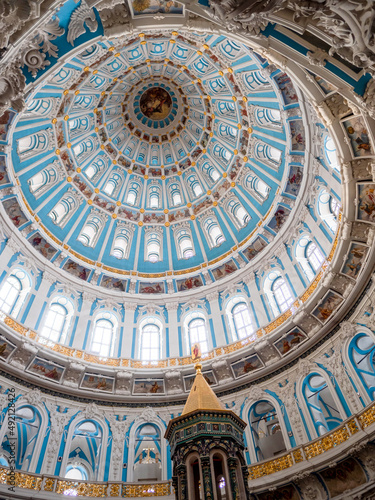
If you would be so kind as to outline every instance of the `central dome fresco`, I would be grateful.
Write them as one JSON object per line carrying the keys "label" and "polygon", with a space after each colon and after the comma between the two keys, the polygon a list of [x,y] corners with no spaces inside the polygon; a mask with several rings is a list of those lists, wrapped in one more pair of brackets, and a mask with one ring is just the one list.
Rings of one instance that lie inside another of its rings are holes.
{"label": "central dome fresco", "polygon": [[[16,120],[12,156],[14,173],[25,207],[34,217],[33,230],[26,236],[32,246],[76,278],[119,291],[142,293],[172,293],[196,288],[236,272],[261,253],[275,237],[287,231],[288,220],[304,182],[302,169],[305,136],[298,95],[289,77],[248,48],[225,37],[188,37],[173,32],[172,37],[140,34],[118,49],[109,42],[99,42],[83,50],[29,94],[27,110]],[[288,163],[294,163],[292,175],[285,155],[294,152]],[[286,131],[286,127],[292,131],[292,141]],[[20,229],[23,224],[20,218],[16,224]]]}

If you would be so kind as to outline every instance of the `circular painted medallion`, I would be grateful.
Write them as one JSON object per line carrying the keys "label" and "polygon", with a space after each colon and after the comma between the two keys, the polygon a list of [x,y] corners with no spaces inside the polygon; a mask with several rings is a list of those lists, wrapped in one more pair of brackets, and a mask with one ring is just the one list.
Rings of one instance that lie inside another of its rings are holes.
{"label": "circular painted medallion", "polygon": [[148,118],[152,120],[161,120],[167,117],[171,110],[172,104],[172,100],[170,95],[164,88],[158,87],[151,87],[145,91],[142,95],[140,100],[140,104],[141,112]]}

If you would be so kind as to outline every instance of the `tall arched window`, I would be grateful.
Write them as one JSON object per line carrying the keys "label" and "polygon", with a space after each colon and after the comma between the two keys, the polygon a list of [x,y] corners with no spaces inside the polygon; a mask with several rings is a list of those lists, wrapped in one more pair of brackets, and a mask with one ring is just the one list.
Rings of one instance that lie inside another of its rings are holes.
{"label": "tall arched window", "polygon": [[129,454],[129,464],[132,465],[132,471],[129,471],[128,482],[129,480],[136,482],[141,481],[145,481],[149,482],[162,480],[162,457],[163,453],[162,449],[161,432],[157,425],[148,422],[139,426],[135,431],[134,438],[134,444]]}
{"label": "tall arched window", "polygon": [[202,172],[209,177],[209,178],[212,182],[216,182],[220,177],[220,175],[217,169],[208,162],[205,162],[202,167]]}
{"label": "tall arched window", "polygon": [[88,217],[77,239],[84,245],[90,247],[94,247],[99,237],[104,226],[105,220],[104,222],[102,214],[96,212],[92,212]]}
{"label": "tall arched window", "polygon": [[261,161],[266,163],[273,168],[278,168],[281,162],[282,156],[282,151],[270,145],[258,140],[255,144],[254,149],[254,154],[255,158]]}
{"label": "tall arched window", "polygon": [[162,238],[160,232],[151,231],[145,234],[145,259],[153,263],[157,262],[162,260],[162,248],[161,244]]}
{"label": "tall arched window", "polygon": [[48,129],[23,137],[17,140],[17,151],[22,161],[32,156],[34,156],[48,150],[53,144],[53,131],[50,127]]}
{"label": "tall arched window", "polygon": [[62,296],[53,299],[46,315],[43,327],[41,331],[41,336],[55,342],[65,343],[67,334],[74,311],[74,307],[70,300]]}
{"label": "tall arched window", "polygon": [[279,109],[264,108],[255,106],[253,109],[254,116],[257,123],[261,126],[271,126],[279,128],[281,127],[281,115]]}
{"label": "tall arched window", "polygon": [[229,300],[226,307],[226,312],[230,326],[232,334],[233,340],[239,340],[247,338],[251,336],[255,333],[255,327],[253,319],[248,306],[243,297],[238,296]]}
{"label": "tall arched window", "polygon": [[213,216],[208,216],[203,222],[203,227],[208,237],[208,241],[211,248],[219,246],[226,240],[216,218]]}
{"label": "tall arched window", "polygon": [[27,295],[31,287],[31,280],[27,273],[22,268],[15,268],[2,285],[0,291],[0,309],[6,314],[10,314],[13,316],[17,316]]}
{"label": "tall arched window", "polygon": [[250,427],[256,456],[258,461],[264,460],[273,457],[278,454],[286,451],[286,447],[277,412],[274,406],[270,401],[264,400],[256,402],[250,409],[249,414]]}
{"label": "tall arched window", "polygon": [[184,322],[186,335],[187,347],[187,353],[190,354],[191,353],[191,349],[194,344],[199,344],[201,349],[202,355],[206,354],[209,350],[207,330],[206,324],[206,320],[204,314],[199,312],[193,312],[188,314]]}
{"label": "tall arched window", "polygon": [[340,206],[338,202],[334,197],[330,195],[326,189],[322,189],[319,194],[318,201],[318,212],[321,218],[328,226],[332,233],[336,232],[338,224],[338,217]]}
{"label": "tall arched window", "polygon": [[203,193],[203,189],[201,185],[198,180],[196,175],[193,174],[188,177],[186,181],[190,189],[192,194],[194,197],[198,197]]}
{"label": "tall arched window", "polygon": [[152,317],[148,317],[143,320],[140,325],[140,330],[139,353],[140,359],[144,362],[153,362],[158,361],[161,357],[161,340],[162,324],[158,318]]}
{"label": "tall arched window", "polygon": [[312,281],[315,275],[323,263],[325,259],[323,254],[317,245],[313,242],[309,236],[303,235],[298,241],[296,247],[296,257],[308,280]]}
{"label": "tall arched window", "polygon": [[152,209],[156,209],[160,208],[161,202],[161,187],[160,185],[155,183],[156,184],[151,184],[148,188],[148,207]]}
{"label": "tall arched window", "polygon": [[97,315],[94,322],[94,325],[91,337],[90,350],[91,353],[101,357],[109,357],[113,355],[118,323],[116,316],[112,313],[108,312],[102,312]]}
{"label": "tall arched window", "polygon": [[249,173],[243,177],[243,184],[245,188],[259,203],[262,203],[268,198],[271,187],[253,172],[249,170]]}
{"label": "tall arched window", "polygon": [[105,161],[101,158],[97,158],[95,161],[91,162],[90,163],[84,171],[84,173],[89,180],[95,181],[99,175],[103,172],[106,167],[106,165]]}
{"label": "tall arched window", "polygon": [[324,142],[324,148],[325,158],[329,166],[336,170],[340,170],[340,166],[338,162],[336,148],[334,143],[331,137],[330,136],[326,136]]}
{"label": "tall arched window", "polygon": [[122,180],[122,176],[117,172],[113,172],[109,178],[103,189],[103,190],[108,196],[112,196],[112,197],[116,195],[121,185]]}
{"label": "tall arched window", "polygon": [[64,227],[69,220],[78,208],[79,204],[75,196],[73,196],[73,191],[68,190],[62,198],[48,214],[54,223],[60,227]]}
{"label": "tall arched window", "polygon": [[50,164],[42,170],[29,179],[28,180],[29,190],[37,199],[43,194],[47,192],[50,188],[62,179],[62,171],[60,166],[56,160],[51,164]]}
{"label": "tall arched window", "polygon": [[126,199],[126,203],[133,206],[137,204],[140,197],[141,189],[141,187],[139,183],[134,181],[131,181],[129,185],[127,194]]}
{"label": "tall arched window", "polygon": [[175,183],[170,183],[168,186],[171,204],[173,206],[177,206],[181,205],[182,201],[181,191],[180,188],[179,184]]}
{"label": "tall arched window", "polygon": [[132,241],[133,231],[130,226],[126,226],[126,227],[121,224],[119,224],[116,229],[112,247],[111,251],[111,255],[119,259],[125,259],[129,257],[129,253]]}
{"label": "tall arched window", "polygon": [[195,254],[194,250],[193,241],[190,229],[186,228],[174,229],[174,233],[177,251],[178,257],[180,259],[188,259],[194,256]]}
{"label": "tall arched window", "polygon": [[339,410],[331,392],[331,391],[322,375],[318,373],[312,373],[303,381],[302,388],[304,398],[307,405],[310,416],[315,428],[317,436],[320,436],[332,430],[341,424],[342,420]]}
{"label": "tall arched window", "polygon": [[356,373],[372,402],[375,398],[375,342],[371,336],[363,332],[356,335],[350,342],[348,350],[349,358]]}
{"label": "tall arched window", "polygon": [[237,198],[233,196],[228,200],[226,204],[227,210],[232,219],[238,228],[241,228],[247,225],[250,220],[250,216],[249,215],[243,206]]}
{"label": "tall arched window", "polygon": [[293,297],[289,287],[286,282],[284,278],[278,270],[274,270],[269,273],[265,279],[264,284],[264,289],[266,294],[273,313],[275,317],[289,309],[293,302]]}

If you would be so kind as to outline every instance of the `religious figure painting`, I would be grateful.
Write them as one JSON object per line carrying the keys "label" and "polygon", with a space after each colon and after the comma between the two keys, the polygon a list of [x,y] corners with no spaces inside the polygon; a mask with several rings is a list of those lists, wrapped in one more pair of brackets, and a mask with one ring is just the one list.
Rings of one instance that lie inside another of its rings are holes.
{"label": "religious figure painting", "polygon": [[26,371],[33,374],[37,375],[38,377],[42,377],[58,382],[60,382],[64,372],[65,368],[62,366],[55,363],[36,356],[32,361],[28,367]]}
{"label": "religious figure painting", "polygon": [[234,272],[238,269],[234,261],[232,259],[230,260],[224,264],[212,270],[212,273],[216,281],[217,280],[218,280],[225,277]]}
{"label": "religious figure painting", "polygon": [[250,261],[260,252],[267,246],[267,242],[262,238],[261,237],[257,237],[247,248],[242,251],[242,252],[246,258]]}
{"label": "religious figure painting", "polygon": [[356,279],[359,273],[366,258],[369,248],[361,243],[356,243],[352,242],[349,250],[348,255],[343,265],[341,272],[352,278]]}
{"label": "religious figure painting", "polygon": [[112,277],[104,275],[103,276],[101,280],[100,285],[100,286],[105,287],[104,288],[116,290],[121,292],[126,291],[127,281]]}
{"label": "religious figure painting", "polygon": [[[213,386],[217,385],[217,381],[214,373],[211,369],[207,371],[203,371],[202,374],[208,385]],[[195,378],[195,374],[194,374],[183,377],[184,383],[184,388],[186,392],[190,391],[193,385]]]}
{"label": "religious figure painting", "polygon": [[357,219],[364,221],[375,222],[375,184],[369,183],[363,183],[361,184],[357,184]]}
{"label": "religious figure painting", "polygon": [[367,482],[366,474],[358,461],[353,458],[348,458],[341,462],[334,467],[330,467],[320,472],[319,474],[322,478],[329,492],[330,498],[333,498],[358,487]]}
{"label": "religious figure painting", "polygon": [[298,196],[298,195],[301,185],[303,177],[303,168],[298,166],[292,165],[290,168],[289,174],[285,190],[286,193],[296,196]]}
{"label": "religious figure painting", "polygon": [[300,328],[297,327],[292,330],[280,338],[278,341],[274,342],[274,345],[279,352],[282,356],[286,354],[292,350],[307,338]]}
{"label": "religious figure painting", "polygon": [[337,90],[334,86],[326,81],[326,80],[319,76],[314,74],[315,75],[313,75],[316,82],[322,90],[326,95]]}
{"label": "religious figure painting", "polygon": [[8,110],[4,112],[4,113],[0,118],[0,141],[5,141],[9,127],[15,115],[16,114],[12,111]]}
{"label": "religious figure painting", "polygon": [[289,208],[279,205],[276,210],[268,225],[274,232],[278,233],[288,217],[291,212]]}
{"label": "religious figure painting", "polygon": [[71,274],[85,281],[87,281],[88,278],[91,272],[91,270],[86,268],[81,265],[70,259],[68,259],[62,268]]}
{"label": "religious figure painting", "polygon": [[15,350],[16,348],[17,347],[2,336],[0,336],[0,358],[4,360],[8,360]]}
{"label": "religious figure painting", "polygon": [[29,239],[29,241],[33,247],[35,249],[43,255],[46,259],[51,260],[56,253],[58,251],[49,243],[48,243],[46,239],[38,232],[35,232]]}
{"label": "religious figure painting", "polygon": [[95,390],[106,392],[113,392],[114,386],[114,378],[96,374],[92,374],[86,373],[83,378],[81,382],[80,387],[84,389]]}
{"label": "religious figure painting", "polygon": [[343,297],[338,294],[332,290],[329,290],[319,305],[313,310],[311,314],[315,316],[317,319],[323,323],[325,323],[331,316],[339,308],[343,301]]}
{"label": "religious figure painting", "polygon": [[292,151],[304,151],[305,147],[305,133],[303,124],[302,120],[290,120],[289,123],[291,134]]}
{"label": "religious figure painting", "polygon": [[354,117],[344,121],[343,124],[348,137],[350,141],[352,152],[355,157],[368,156],[374,154],[374,150],[370,141],[368,133],[367,126],[364,122],[364,119],[359,116],[358,117]]}
{"label": "religious figure painting", "polygon": [[166,90],[161,87],[151,87],[145,91],[142,95],[140,99],[140,108],[143,114],[148,118],[152,120],[161,120],[166,118],[169,114],[171,110],[172,104],[172,100],[170,94]]}
{"label": "religious figure painting", "polygon": [[10,182],[9,176],[8,176],[6,168],[6,158],[4,155],[0,155],[0,185],[3,185],[11,183]]}
{"label": "religious figure painting", "polygon": [[164,394],[165,390],[164,385],[164,379],[134,379],[133,394]]}
{"label": "religious figure painting", "polygon": [[235,378],[238,378],[263,367],[263,363],[260,359],[258,355],[254,354],[243,359],[231,364],[232,371]]}
{"label": "religious figure painting", "polygon": [[164,284],[163,282],[159,283],[140,282],[139,285],[139,293],[152,294],[156,294],[165,293],[165,289]]}
{"label": "religious figure painting", "polygon": [[190,277],[185,279],[177,280],[176,279],[177,285],[177,287],[178,291],[182,291],[189,290],[196,288],[197,288],[203,285],[202,278],[199,276],[193,276],[195,277]]}
{"label": "religious figure painting", "polygon": [[169,0],[132,0],[131,4],[134,15],[135,16],[151,14],[151,15],[160,14],[164,14],[183,15],[183,6],[175,1]]}
{"label": "religious figure painting", "polygon": [[25,224],[28,220],[26,216],[21,209],[16,198],[12,197],[3,201],[3,205],[6,212],[15,226],[19,228]]}
{"label": "religious figure painting", "polygon": [[284,73],[276,75],[274,79],[278,85],[282,95],[284,102],[286,105],[298,102],[298,98],[294,87],[289,76]]}

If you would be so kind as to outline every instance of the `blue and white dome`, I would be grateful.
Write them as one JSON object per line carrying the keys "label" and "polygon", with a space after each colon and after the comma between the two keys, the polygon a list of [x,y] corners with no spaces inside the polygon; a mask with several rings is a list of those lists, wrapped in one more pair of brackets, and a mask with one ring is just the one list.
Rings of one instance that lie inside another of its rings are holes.
{"label": "blue and white dome", "polygon": [[[110,42],[98,42],[80,52],[57,69],[28,95],[26,112],[17,116],[14,126],[12,157],[13,176],[22,193],[23,204],[34,218],[33,229],[28,235],[28,241],[38,249],[43,241],[50,246],[45,256],[52,261],[59,259],[64,270],[91,283],[144,293],[178,292],[209,283],[216,279],[215,266],[225,264],[225,274],[235,272],[259,254],[275,237],[287,231],[289,218],[304,182],[303,156],[305,147],[305,133],[298,95],[289,77],[245,46],[222,36],[194,37],[173,32],[171,37],[140,34],[118,48]],[[167,96],[166,111],[152,111],[158,91]],[[141,101],[147,97],[149,105],[148,117],[142,112]],[[131,290],[129,275],[141,278]]]}

